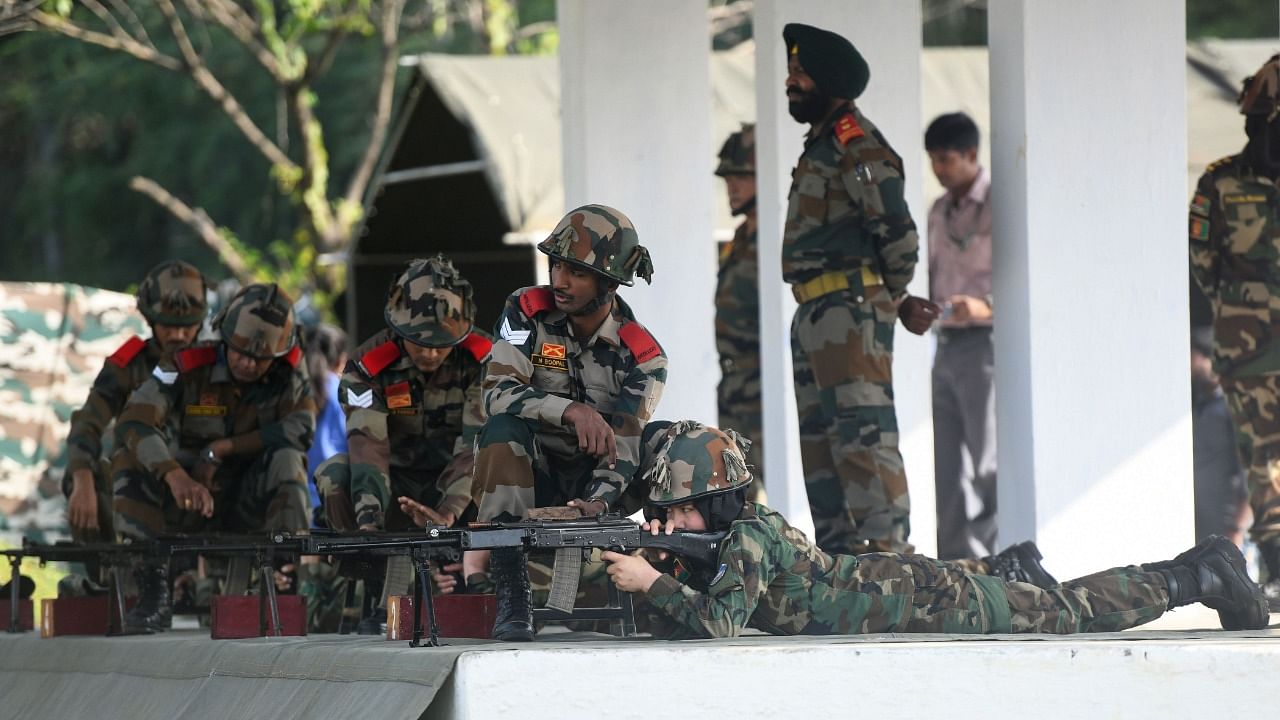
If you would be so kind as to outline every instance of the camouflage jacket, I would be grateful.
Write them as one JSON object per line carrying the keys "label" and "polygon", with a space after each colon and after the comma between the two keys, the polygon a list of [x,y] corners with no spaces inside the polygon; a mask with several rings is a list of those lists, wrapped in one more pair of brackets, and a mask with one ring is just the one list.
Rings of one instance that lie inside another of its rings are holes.
{"label": "camouflage jacket", "polygon": [[749,504],[740,519],[732,523],[719,555],[720,565],[709,578],[702,573],[686,578],[687,584],[666,573],[659,577],[649,589],[645,598],[661,615],[655,619],[654,634],[674,638],[736,637],[748,626],[773,634],[850,634],[864,631],[864,620],[878,611],[875,590],[864,587],[861,578],[854,577],[859,561],[857,555],[829,555],[819,549],[802,532],[790,526],[780,513],[758,504]]}
{"label": "camouflage jacket", "polygon": [[390,330],[384,329],[359,347],[345,369],[339,389],[339,397],[347,417],[348,450],[353,487],[362,475],[386,488],[390,496],[394,482],[401,477],[425,483],[435,479],[436,497],[418,499],[459,518],[471,500],[474,438],[484,423],[481,390],[485,361],[493,342],[484,334],[472,331],[429,376],[418,370]]}
{"label": "camouflage jacket", "polygon": [[577,448],[576,433],[562,421],[564,410],[576,400],[597,410],[615,431],[617,461],[614,469],[609,469],[607,457],[601,459],[584,494],[587,499],[603,498],[611,507],[618,501],[639,465],[641,432],[654,413],[666,382],[667,360],[664,352],[620,297],[615,296],[613,310],[592,337],[583,343],[573,337],[569,316],[555,308],[552,292],[546,286],[520,289],[508,298],[496,332],[501,338],[495,343],[484,384],[486,409],[490,417],[504,412],[541,423],[541,433],[560,437],[563,446]]}
{"label": "camouflage jacket", "polygon": [[759,302],[757,244],[757,235],[748,233],[746,222],[738,227],[732,242],[722,251],[715,297],[715,320],[716,342],[723,373],[727,375],[736,371],[759,373]]}
{"label": "camouflage jacket", "polygon": [[299,348],[272,364],[265,376],[253,384],[238,383],[230,373],[221,342],[202,343],[177,353],[171,362],[163,360],[130,398],[118,420],[116,438],[145,470],[159,477],[176,468],[193,466],[196,454],[214,440],[226,438],[232,440],[232,457],[249,459],[268,450],[289,446],[306,454],[314,433],[316,407]]}
{"label": "camouflage jacket", "polygon": [[902,296],[913,275],[918,256],[918,235],[904,197],[904,174],[901,160],[874,126],[851,101],[846,109],[839,109],[807,135],[804,151],[793,171],[783,238],[782,263],[784,280],[793,284],[805,282],[825,272],[853,270],[865,265],[877,269],[894,298]]}
{"label": "camouflage jacket", "polygon": [[1252,375],[1280,371],[1280,217],[1280,190],[1271,179],[1253,172],[1245,154],[1224,158],[1208,166],[1200,179],[1190,206],[1189,227],[1189,248],[1193,276],[1211,303],[1214,316],[1214,368],[1222,376]]}
{"label": "camouflage jacket", "polygon": [[96,378],[84,405],[72,413],[67,441],[68,449],[67,473],[73,473],[81,469],[95,470],[103,451],[102,439],[107,428],[123,409],[131,393],[147,379],[161,359],[163,351],[154,338],[146,340],[133,336],[106,360]]}

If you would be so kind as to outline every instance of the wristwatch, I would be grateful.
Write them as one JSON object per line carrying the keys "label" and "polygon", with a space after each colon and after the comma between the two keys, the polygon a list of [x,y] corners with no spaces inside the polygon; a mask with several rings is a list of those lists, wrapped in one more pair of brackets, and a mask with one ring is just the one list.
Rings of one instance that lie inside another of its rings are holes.
{"label": "wristwatch", "polygon": [[211,446],[207,446],[200,454],[200,460],[212,466],[217,466],[221,464],[221,461],[214,452]]}

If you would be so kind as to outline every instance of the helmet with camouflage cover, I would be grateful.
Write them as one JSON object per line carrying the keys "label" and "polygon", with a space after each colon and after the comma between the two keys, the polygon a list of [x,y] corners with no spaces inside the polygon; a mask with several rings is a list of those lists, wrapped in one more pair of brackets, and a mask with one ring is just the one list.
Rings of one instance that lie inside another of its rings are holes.
{"label": "helmet with camouflage cover", "polygon": [[1268,121],[1273,120],[1280,112],[1280,55],[1273,55],[1255,74],[1245,80],[1243,89],[1238,98],[1239,111],[1245,115],[1265,115]]}
{"label": "helmet with camouflage cover", "polygon": [[137,307],[150,324],[182,326],[198,325],[204,320],[207,310],[205,279],[198,269],[188,263],[176,260],[170,260],[161,263],[148,272],[139,286],[137,294]]}
{"label": "helmet with camouflage cover", "polygon": [[730,429],[722,430],[693,421],[680,421],[670,425],[644,470],[643,478],[650,486],[649,503],[660,508],[677,505],[743,488],[751,482],[752,476],[747,466],[745,455],[751,444],[749,440]]}
{"label": "helmet with camouflage cover", "polygon": [[732,133],[725,141],[719,153],[719,164],[714,174],[721,177],[729,175],[754,175],[756,171],[755,164],[755,126],[751,123],[744,123],[739,131]]}
{"label": "helmet with camouflage cover", "polygon": [[442,254],[433,258],[413,260],[389,287],[384,315],[387,325],[399,336],[412,343],[428,347],[448,347],[458,344],[471,332],[476,312],[472,286]]}
{"label": "helmet with camouflage cover", "polygon": [[218,330],[224,343],[232,349],[259,360],[283,357],[296,345],[295,323],[292,300],[277,284],[252,284],[239,291],[215,320],[214,327]]}
{"label": "helmet with camouflage cover", "polygon": [[632,286],[634,274],[651,283],[653,268],[648,250],[639,244],[637,232],[628,217],[616,209],[598,204],[590,204],[569,211],[547,238],[538,245],[538,249],[552,258],[585,268],[623,285]]}

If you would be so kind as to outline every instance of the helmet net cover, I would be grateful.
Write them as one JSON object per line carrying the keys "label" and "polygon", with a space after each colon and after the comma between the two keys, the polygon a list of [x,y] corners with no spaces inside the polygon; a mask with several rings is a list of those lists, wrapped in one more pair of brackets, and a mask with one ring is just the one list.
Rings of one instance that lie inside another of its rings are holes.
{"label": "helmet net cover", "polygon": [[744,123],[741,129],[731,134],[724,143],[719,153],[719,163],[714,175],[722,177],[735,174],[754,175],[756,171],[755,162],[755,125],[750,123]]}
{"label": "helmet net cover", "polygon": [[705,497],[728,492],[747,486],[753,480],[744,456],[750,447],[750,441],[731,429],[722,430],[693,421],[681,421],[672,424],[667,430],[644,470],[642,477],[650,486],[649,503],[658,507],[667,507],[694,501]]}
{"label": "helmet net cover", "polygon": [[574,209],[567,214],[545,240],[538,245],[538,249],[552,258],[585,268],[625,286],[632,286],[637,274],[648,283],[652,282],[653,266],[648,250],[639,244],[638,235],[630,219],[618,210],[604,205],[592,204]]}
{"label": "helmet net cover", "polygon": [[471,332],[476,312],[472,286],[442,254],[433,258],[413,260],[408,266],[392,283],[388,290],[384,318],[389,328],[407,341],[427,347],[448,347],[458,344]]}
{"label": "helmet net cover", "polygon": [[137,295],[137,307],[149,323],[165,325],[187,326],[201,324],[207,312],[206,281],[197,268],[183,261],[170,260],[161,263],[148,272],[139,287]]}
{"label": "helmet net cover", "polygon": [[215,323],[224,343],[238,352],[260,360],[282,357],[296,345],[295,323],[292,300],[277,284],[252,284],[244,288],[236,294]]}

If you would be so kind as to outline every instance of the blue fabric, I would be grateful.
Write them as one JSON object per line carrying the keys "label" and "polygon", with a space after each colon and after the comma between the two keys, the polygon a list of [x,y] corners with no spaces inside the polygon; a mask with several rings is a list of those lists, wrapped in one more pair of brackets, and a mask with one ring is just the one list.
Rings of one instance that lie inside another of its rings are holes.
{"label": "blue fabric", "polygon": [[[308,453],[308,485],[311,498],[311,506],[318,516],[320,509],[320,500],[314,477],[315,470],[324,461],[336,454],[347,452],[348,448],[346,434],[345,421],[338,395],[340,377],[335,373],[330,372],[325,382],[325,403],[317,418],[315,439]],[[313,517],[313,527],[318,525]]]}

